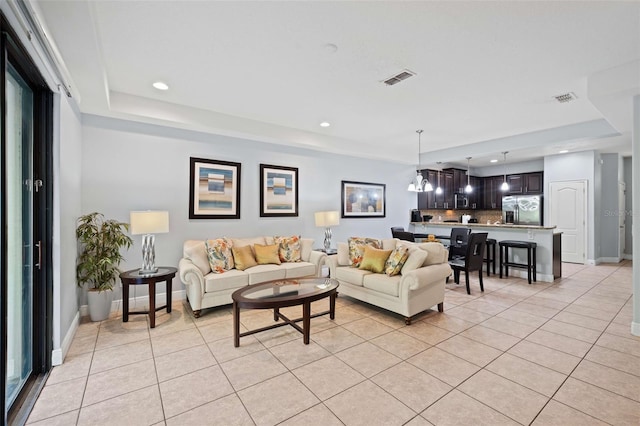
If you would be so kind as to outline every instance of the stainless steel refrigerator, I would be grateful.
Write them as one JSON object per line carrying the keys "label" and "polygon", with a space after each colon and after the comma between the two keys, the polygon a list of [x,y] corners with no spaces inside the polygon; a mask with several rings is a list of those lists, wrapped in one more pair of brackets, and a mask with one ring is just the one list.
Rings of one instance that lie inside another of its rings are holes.
{"label": "stainless steel refrigerator", "polygon": [[542,195],[527,195],[525,196],[504,196],[502,199],[503,223],[509,223],[521,225],[537,225],[539,226],[543,224],[543,199]]}

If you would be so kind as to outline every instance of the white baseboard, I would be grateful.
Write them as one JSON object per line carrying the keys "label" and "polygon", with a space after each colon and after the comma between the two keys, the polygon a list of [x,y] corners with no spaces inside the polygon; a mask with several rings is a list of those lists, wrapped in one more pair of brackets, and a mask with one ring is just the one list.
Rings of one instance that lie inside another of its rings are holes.
{"label": "white baseboard", "polygon": [[632,322],[631,325],[631,334],[632,334],[636,336],[640,336],[640,323],[636,322]]}
{"label": "white baseboard", "polygon": [[624,257],[622,257],[626,260],[633,260],[633,254],[624,254]]}
{"label": "white baseboard", "polygon": [[587,259],[585,262],[586,265],[594,266],[597,265],[597,261],[593,259]]}
{"label": "white baseboard", "polygon": [[[129,305],[130,309],[140,305],[148,305],[149,300],[148,295],[144,295],[133,298],[129,297]],[[186,290],[182,290],[172,291],[172,301],[186,299]],[[113,300],[110,312],[118,312],[122,310],[122,299]],[[156,306],[160,306],[166,302],[166,293],[156,294]],[[88,309],[88,305],[82,305],[79,310],[80,316],[85,316],[89,315]]]}
{"label": "white baseboard", "polygon": [[52,366],[61,365],[70,347],[74,337],[79,325],[80,312],[77,312],[63,340],[61,347],[52,351]]}

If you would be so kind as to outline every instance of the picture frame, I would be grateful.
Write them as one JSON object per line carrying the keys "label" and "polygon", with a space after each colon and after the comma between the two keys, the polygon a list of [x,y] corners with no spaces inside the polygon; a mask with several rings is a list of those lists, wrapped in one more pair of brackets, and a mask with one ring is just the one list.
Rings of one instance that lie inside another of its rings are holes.
{"label": "picture frame", "polygon": [[264,164],[260,164],[260,217],[297,217],[299,213],[298,210],[298,168]]}
{"label": "picture frame", "polygon": [[342,204],[341,215],[342,218],[382,218],[386,217],[386,185],[384,184],[362,182],[350,181],[341,181],[341,206]]}
{"label": "picture frame", "polygon": [[189,219],[240,219],[241,163],[190,157],[190,174]]}

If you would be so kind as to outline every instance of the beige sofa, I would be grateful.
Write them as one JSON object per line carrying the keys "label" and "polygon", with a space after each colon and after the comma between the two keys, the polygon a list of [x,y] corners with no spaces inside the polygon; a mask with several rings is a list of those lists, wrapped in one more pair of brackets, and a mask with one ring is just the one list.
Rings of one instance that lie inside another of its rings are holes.
{"label": "beige sofa", "polygon": [[411,324],[411,317],[436,305],[439,311],[443,313],[443,307],[446,279],[451,273],[451,269],[448,263],[448,251],[441,243],[412,243],[395,239],[384,239],[381,247],[386,250],[393,250],[397,244],[403,244],[409,246],[411,254],[414,250],[422,250],[427,252],[426,258],[417,269],[409,270],[403,269],[400,275],[388,276],[383,273],[375,273],[350,266],[348,243],[338,243],[338,254],[327,258],[331,277],[336,279],[340,282],[339,293],[377,306],[404,316],[406,325]]}
{"label": "beige sofa", "polygon": [[[223,305],[232,303],[231,294],[237,289],[244,286],[279,279],[321,275],[321,269],[325,262],[326,254],[312,250],[313,239],[300,238],[301,245],[300,262],[287,262],[279,264],[268,264],[253,266],[244,270],[232,269],[223,273],[213,273],[208,260],[204,240],[187,240],[183,246],[183,257],[179,262],[179,276],[186,289],[186,294],[195,317],[200,317],[201,309]],[[239,239],[229,239],[233,246],[237,247],[256,244],[267,245],[273,244],[273,237],[262,237]]]}

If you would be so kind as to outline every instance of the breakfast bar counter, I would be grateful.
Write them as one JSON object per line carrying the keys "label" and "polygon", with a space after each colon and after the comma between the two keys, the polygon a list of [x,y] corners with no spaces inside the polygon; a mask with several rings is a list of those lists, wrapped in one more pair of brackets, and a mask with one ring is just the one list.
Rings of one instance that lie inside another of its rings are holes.
{"label": "breakfast bar counter", "polygon": [[[545,226],[502,224],[489,224],[471,223],[467,224],[447,222],[411,222],[409,227],[410,231],[416,234],[450,235],[452,228],[467,228],[474,232],[488,232],[488,238],[492,238],[499,242],[503,240],[516,240],[537,243],[536,258],[537,281],[550,282],[561,276],[561,233],[555,232],[555,226]],[[513,261],[522,263],[526,263],[526,250],[510,250],[513,255]],[[528,272],[509,268],[510,275],[526,278]]]}

